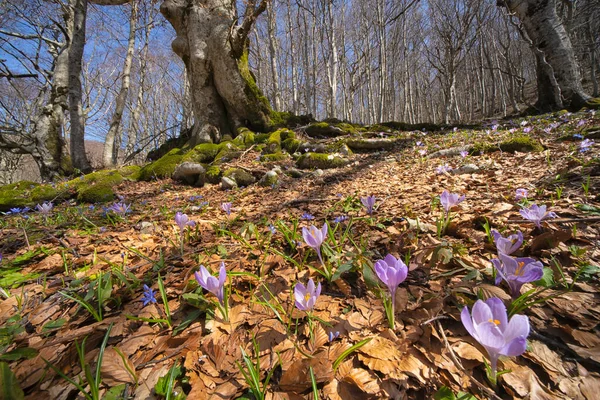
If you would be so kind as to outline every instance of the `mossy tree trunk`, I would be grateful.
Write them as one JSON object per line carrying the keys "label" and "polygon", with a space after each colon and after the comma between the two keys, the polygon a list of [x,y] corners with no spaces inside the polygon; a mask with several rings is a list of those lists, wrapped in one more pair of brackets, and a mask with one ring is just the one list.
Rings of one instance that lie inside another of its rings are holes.
{"label": "mossy tree trunk", "polygon": [[556,0],[498,0],[498,5],[505,7],[519,18],[526,34],[532,42],[537,61],[538,98],[537,107],[544,110],[555,109],[565,107],[578,108],[586,104],[590,97],[584,90],[581,83],[581,78],[571,41],[563,24],[556,11]]}
{"label": "mossy tree trunk", "polygon": [[227,0],[167,0],[162,3],[160,10],[176,31],[177,36],[172,45],[173,50],[182,58],[189,76],[195,121],[191,139],[192,145],[203,142],[219,142],[224,135],[235,136],[238,127],[246,126],[253,130],[264,131],[269,128],[271,108],[268,101],[259,90],[248,66],[248,35],[255,20],[266,8],[268,0],[247,0],[243,18],[239,19],[235,1]]}

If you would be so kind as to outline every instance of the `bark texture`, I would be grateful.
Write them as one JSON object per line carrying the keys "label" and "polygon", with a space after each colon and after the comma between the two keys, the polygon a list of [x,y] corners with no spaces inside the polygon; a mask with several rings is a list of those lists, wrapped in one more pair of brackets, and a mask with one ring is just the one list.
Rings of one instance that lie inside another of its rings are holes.
{"label": "bark texture", "polygon": [[161,12],[174,28],[177,36],[172,45],[173,51],[182,58],[189,77],[195,120],[192,136],[192,144],[203,142],[218,142],[225,134],[234,136],[238,127],[247,126],[254,130],[263,131],[269,129],[271,108],[268,101],[259,90],[248,66],[247,37],[252,25],[258,16],[266,7],[266,0],[257,5],[255,0],[246,1],[246,9],[241,23],[237,23],[238,19],[234,0],[165,0],[161,6]]}
{"label": "bark texture", "polygon": [[500,0],[499,4],[504,5],[519,18],[527,35],[531,40],[536,54],[538,78],[538,108],[545,110],[567,107],[578,108],[585,105],[591,97],[583,90],[579,69],[570,39],[564,26],[556,11],[556,0]]}

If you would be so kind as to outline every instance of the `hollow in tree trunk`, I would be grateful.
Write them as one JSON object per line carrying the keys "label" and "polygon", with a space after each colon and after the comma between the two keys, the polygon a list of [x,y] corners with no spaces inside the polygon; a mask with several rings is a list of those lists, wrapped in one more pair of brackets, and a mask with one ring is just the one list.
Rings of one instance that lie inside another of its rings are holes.
{"label": "hollow in tree trunk", "polygon": [[219,142],[224,135],[235,136],[237,128],[244,126],[256,131],[264,131],[269,128],[271,109],[268,101],[258,88],[248,66],[248,34],[255,20],[266,8],[267,0],[249,0],[245,1],[246,7],[242,20],[238,19],[235,0],[165,0],[161,6],[161,12],[174,28],[177,36],[172,45],[173,50],[183,59],[189,78],[195,120],[191,140],[192,145],[203,142]]}

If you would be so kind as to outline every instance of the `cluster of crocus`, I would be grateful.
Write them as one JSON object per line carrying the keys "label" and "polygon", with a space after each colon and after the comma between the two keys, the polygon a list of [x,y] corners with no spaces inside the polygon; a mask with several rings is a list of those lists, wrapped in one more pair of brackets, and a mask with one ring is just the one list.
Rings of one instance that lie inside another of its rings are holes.
{"label": "cluster of crocus", "polygon": [[174,218],[175,222],[178,226],[179,227],[181,236],[183,236],[184,231],[187,225],[188,226],[193,227],[195,226],[195,222],[189,219],[187,215],[180,212],[177,212]]}
{"label": "cluster of crocus", "polygon": [[302,232],[303,238],[307,245],[314,249],[316,251],[321,264],[324,264],[321,254],[321,246],[326,238],[328,231],[328,227],[326,222],[321,229],[319,229],[312,225],[308,227],[303,227]]}
{"label": "cluster of crocus", "polygon": [[529,208],[524,208],[519,211],[523,218],[533,222],[537,228],[541,229],[541,221],[548,218],[557,218],[558,216],[553,212],[548,212],[546,205],[539,206],[533,203]]}
{"label": "cluster of crocus", "polygon": [[375,262],[375,271],[380,280],[388,287],[390,294],[389,302],[384,301],[384,305],[388,319],[389,324],[391,329],[394,329],[395,309],[395,294],[398,286],[406,279],[408,272],[408,267],[400,259],[396,259],[393,255],[389,254],[383,259]]}
{"label": "cluster of crocus", "polygon": [[370,195],[372,196],[361,197],[361,202],[366,209],[366,212],[370,215],[372,214],[374,210],[374,206],[377,199],[374,195]]}
{"label": "cluster of crocus", "polygon": [[125,204],[125,203],[121,201],[116,203],[115,203],[106,209],[109,211],[111,211],[118,215],[122,217],[126,215],[130,210],[130,205]]}
{"label": "cluster of crocus", "polygon": [[449,172],[452,171],[452,167],[451,167],[447,164],[443,164],[445,165],[439,165],[436,169],[436,173],[439,174],[444,174]]}
{"label": "cluster of crocus", "polygon": [[464,307],[461,313],[461,320],[468,333],[486,349],[490,360],[491,372],[489,376],[491,382],[495,387],[497,372],[497,363],[499,356],[518,356],[524,353],[526,349],[527,340],[530,330],[529,321],[527,317],[523,315],[513,315],[509,322],[506,307],[499,298],[493,297],[485,301],[479,300],[473,305],[472,311],[470,314],[468,307]]}
{"label": "cluster of crocus", "polygon": [[232,203],[230,202],[224,202],[222,203],[221,204],[221,210],[225,212],[228,217],[231,213],[232,207]]}
{"label": "cluster of crocus", "polygon": [[312,278],[310,278],[306,286],[299,282],[295,285],[294,290],[295,305],[299,310],[308,312],[312,310],[321,292],[321,285],[320,281],[315,288],[315,284]]}
{"label": "cluster of crocus", "polygon": [[532,258],[526,257],[520,257],[514,258],[509,255],[517,251],[523,242],[523,236],[520,231],[505,238],[497,231],[493,229],[492,233],[497,250],[498,258],[490,260],[497,272],[495,284],[498,286],[503,279],[508,284],[513,300],[520,296],[521,287],[526,283],[537,281],[543,277],[543,267],[542,263]]}

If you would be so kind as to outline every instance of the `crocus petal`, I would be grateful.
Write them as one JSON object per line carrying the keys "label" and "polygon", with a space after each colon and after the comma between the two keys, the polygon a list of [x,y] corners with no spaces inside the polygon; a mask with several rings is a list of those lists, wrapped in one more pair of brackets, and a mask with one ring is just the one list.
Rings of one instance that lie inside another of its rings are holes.
{"label": "crocus petal", "polygon": [[310,294],[312,296],[315,290],[315,285],[313,279],[311,279],[313,278],[309,279],[306,289],[306,292]]}
{"label": "crocus petal", "polygon": [[220,266],[219,279],[218,283],[221,288],[224,284],[225,283],[227,274],[226,269],[224,262],[221,262]]}
{"label": "crocus petal", "polygon": [[321,239],[319,245],[320,247],[320,245],[324,240],[327,236],[328,231],[328,227],[326,223],[325,223],[321,229]]}
{"label": "crocus petal", "polygon": [[493,315],[488,305],[481,300],[478,300],[474,305],[472,311],[472,316],[474,327],[484,322],[487,322],[492,319]]}
{"label": "crocus petal", "polygon": [[502,300],[496,297],[493,297],[486,300],[485,302],[489,307],[492,314],[493,321],[500,322],[497,325],[500,329],[502,331],[506,328],[508,323],[507,318],[507,312],[506,307],[502,301]]}
{"label": "crocus petal", "polygon": [[375,263],[375,271],[377,275],[382,282],[387,285],[388,283],[387,271],[388,267],[387,263],[383,260],[380,260]]}
{"label": "crocus petal", "polygon": [[529,321],[527,316],[517,314],[512,317],[504,331],[504,335],[506,342],[509,342],[516,338],[521,337],[526,337],[529,335],[530,329]]}
{"label": "crocus petal", "polygon": [[491,261],[497,272],[495,282],[496,285],[499,285],[502,280],[502,279],[507,280],[503,270],[503,266],[500,260],[496,258],[495,258],[491,260]]}
{"label": "crocus petal", "polygon": [[478,340],[478,338],[477,334],[473,325],[473,322],[467,306],[464,306],[461,313],[461,320],[465,328],[471,336]]}
{"label": "crocus petal", "polygon": [[295,302],[297,307],[301,310],[305,310],[306,309],[305,302],[306,288],[302,283],[298,282],[295,286],[294,291]]}
{"label": "crocus petal", "polygon": [[510,356],[518,356],[522,354],[526,351],[527,341],[526,337],[520,336],[507,343],[499,352],[501,355]]}
{"label": "crocus petal", "polygon": [[523,269],[522,280],[525,282],[533,282],[538,280],[542,278],[543,274],[543,264],[537,260],[536,262],[525,265]]}
{"label": "crocus petal", "polygon": [[397,263],[398,259],[395,258],[392,254],[388,254],[383,260],[389,267],[393,266]]}
{"label": "crocus petal", "polygon": [[501,331],[497,325],[493,322],[485,322],[474,326],[479,338],[478,340],[480,344],[484,346],[490,355],[494,353],[498,354],[501,349],[505,346],[505,342],[504,337]]}
{"label": "crocus petal", "polygon": [[321,292],[321,283],[319,282],[316,289],[315,294],[315,302],[317,297],[318,298],[320,296]]}

